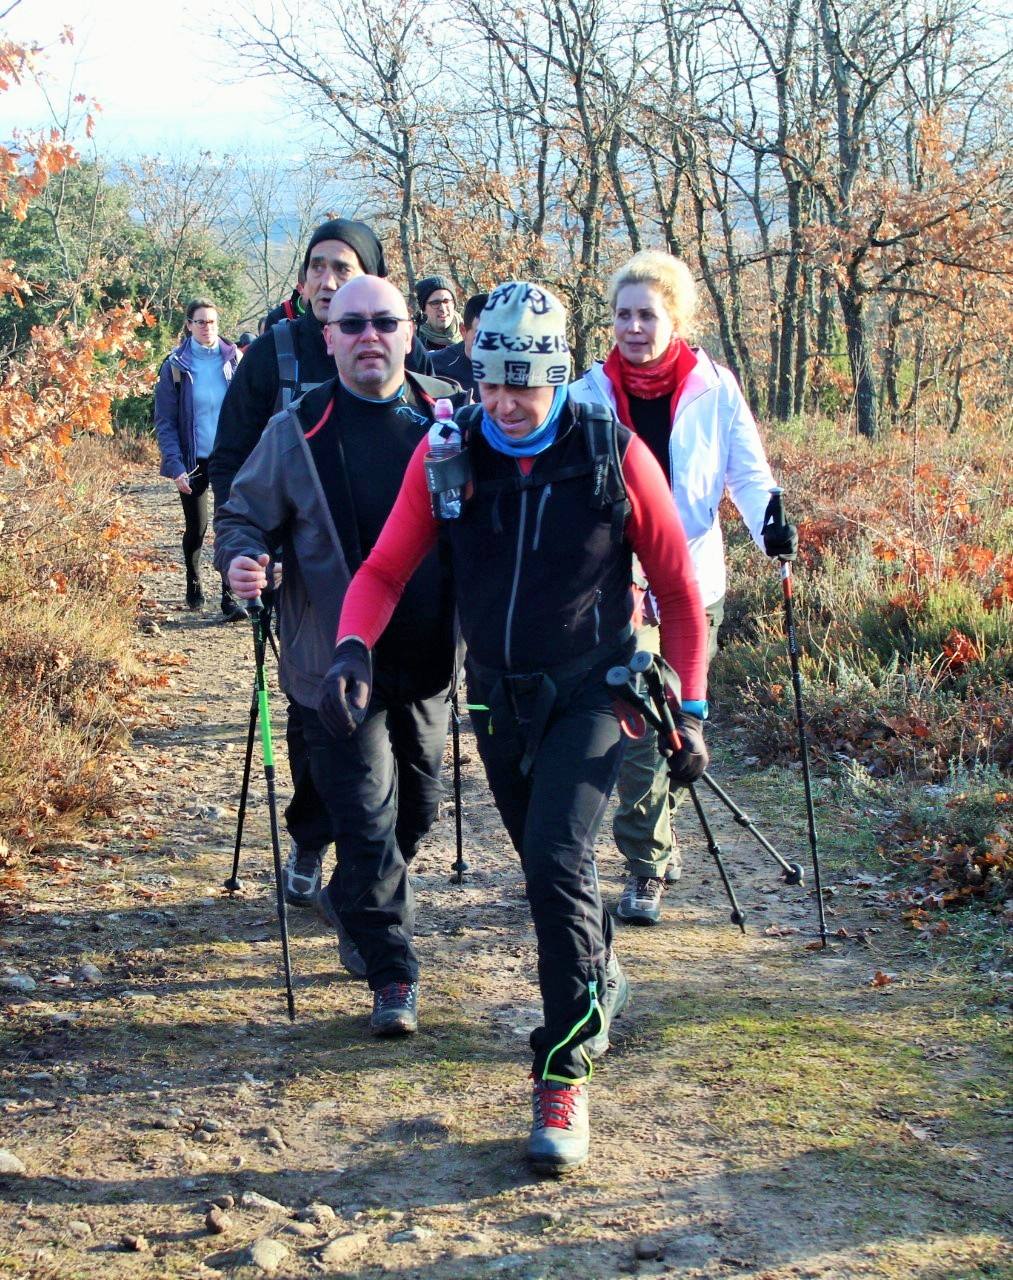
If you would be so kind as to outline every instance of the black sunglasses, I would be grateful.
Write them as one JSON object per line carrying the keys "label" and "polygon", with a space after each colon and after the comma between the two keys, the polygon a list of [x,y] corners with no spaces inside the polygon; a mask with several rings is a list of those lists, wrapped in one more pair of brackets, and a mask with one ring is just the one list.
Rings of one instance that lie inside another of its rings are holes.
{"label": "black sunglasses", "polygon": [[380,315],[375,317],[349,316],[328,323],[337,326],[342,334],[350,336],[363,333],[369,323],[379,333],[390,334],[395,332],[399,324],[409,322],[407,318],[402,318],[386,315]]}

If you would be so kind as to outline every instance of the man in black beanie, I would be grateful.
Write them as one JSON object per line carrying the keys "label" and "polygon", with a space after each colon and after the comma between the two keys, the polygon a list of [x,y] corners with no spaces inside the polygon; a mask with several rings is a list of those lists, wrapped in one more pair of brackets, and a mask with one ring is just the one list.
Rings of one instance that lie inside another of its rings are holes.
{"label": "man in black beanie", "polygon": [[[386,277],[387,271],[382,245],[370,227],[362,222],[337,217],[318,226],[308,242],[303,261],[302,313],[294,319],[280,321],[259,337],[244,354],[221,408],[214,450],[208,467],[217,506],[226,504],[234,476],[255,448],[271,416],[309,390],[334,377],[335,367],[326,322],[331,299],[342,285],[360,275]],[[284,872],[286,898],[295,905],[311,905],[319,882],[323,851],[332,841],[330,821],[309,777],[298,713],[290,707],[288,746],[295,793],[284,818],[293,844]],[[416,339],[404,365],[411,371],[427,375],[433,371],[428,356]]]}
{"label": "man in black beanie", "polygon": [[443,349],[459,341],[461,334],[460,324],[456,312],[456,298],[452,282],[444,276],[434,275],[421,280],[416,284],[415,293],[419,308],[419,314],[416,320],[418,334],[427,349],[433,351]]}

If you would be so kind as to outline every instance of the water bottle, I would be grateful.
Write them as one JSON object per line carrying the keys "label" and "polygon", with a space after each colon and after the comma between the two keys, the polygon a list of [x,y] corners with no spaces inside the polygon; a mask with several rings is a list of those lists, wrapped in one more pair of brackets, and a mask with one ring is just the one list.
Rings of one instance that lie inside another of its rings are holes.
{"label": "water bottle", "polygon": [[434,422],[428,433],[428,453],[425,460],[426,464],[427,479],[433,499],[434,513],[439,520],[456,519],[461,516],[462,504],[462,493],[459,487],[444,488],[441,483],[439,463],[461,453],[462,443],[461,433],[453,418],[453,407],[449,399],[441,398],[436,401],[434,408]]}

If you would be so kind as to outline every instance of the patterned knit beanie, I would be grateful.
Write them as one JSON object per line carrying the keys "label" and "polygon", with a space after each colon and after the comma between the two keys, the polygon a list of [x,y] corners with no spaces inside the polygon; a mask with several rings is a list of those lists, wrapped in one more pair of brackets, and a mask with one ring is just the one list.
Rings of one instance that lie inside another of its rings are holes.
{"label": "patterned knit beanie", "polygon": [[475,381],[521,387],[564,386],[569,382],[572,362],[566,335],[566,311],[561,302],[548,290],[531,282],[511,281],[500,285],[494,289],[480,315],[471,357]]}

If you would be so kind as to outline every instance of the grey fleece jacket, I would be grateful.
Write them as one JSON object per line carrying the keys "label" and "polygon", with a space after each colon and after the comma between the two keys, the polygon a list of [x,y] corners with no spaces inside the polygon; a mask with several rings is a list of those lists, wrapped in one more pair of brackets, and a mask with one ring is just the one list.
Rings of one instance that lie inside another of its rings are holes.
{"label": "grey fleece jacket", "polygon": [[270,420],[257,445],[234,478],[228,501],[215,510],[214,566],[224,575],[235,556],[271,554],[281,538],[284,566],[284,589],[280,592],[279,621],[283,642],[279,670],[280,685],[291,700],[315,709],[319,706],[322,679],[331,665],[339,615],[350,573],[321,483],[295,409],[297,401]]}

